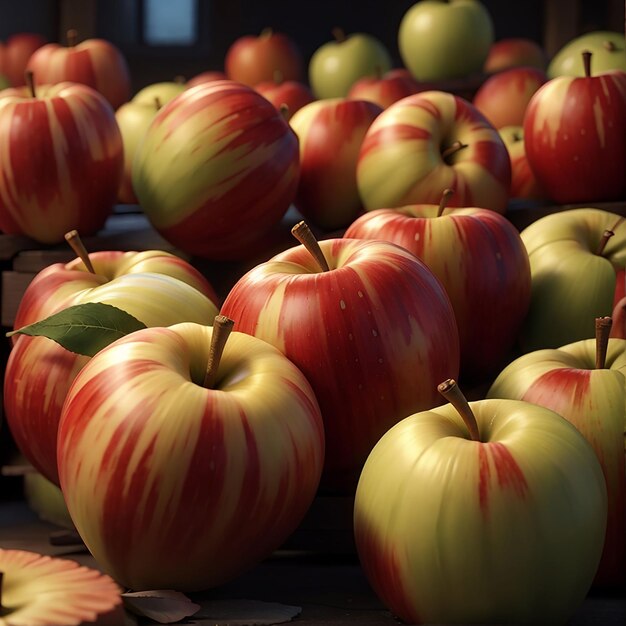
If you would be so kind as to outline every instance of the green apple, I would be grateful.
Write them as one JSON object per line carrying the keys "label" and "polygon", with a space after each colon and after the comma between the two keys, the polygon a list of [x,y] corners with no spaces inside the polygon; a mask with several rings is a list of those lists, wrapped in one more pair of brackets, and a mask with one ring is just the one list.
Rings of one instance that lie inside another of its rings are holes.
{"label": "green apple", "polygon": [[594,76],[610,70],[618,70],[626,71],[626,39],[624,33],[609,31],[591,31],[571,40],[562,47],[554,56],[548,65],[547,74],[550,79],[560,76],[572,76],[581,77],[585,76],[582,52],[588,50],[592,52],[592,69]]}
{"label": "green apple", "polygon": [[392,60],[388,51],[380,41],[372,35],[364,33],[355,33],[346,36],[340,29],[333,30],[335,40],[325,43],[316,50],[311,58],[309,65],[309,81],[314,94],[319,99],[325,98],[346,97],[353,84],[358,80],[367,76],[372,76],[389,71],[392,65]]}
{"label": "green apple", "polygon": [[151,84],[141,89],[133,96],[132,101],[136,103],[150,104],[154,104],[155,100],[159,100],[161,107],[187,89],[187,85],[181,81],[173,80],[175,81],[165,81]]}
{"label": "green apple", "polygon": [[418,81],[432,81],[466,77],[472,74],[481,72],[494,40],[494,26],[490,13],[484,5],[477,0],[421,0],[408,9],[401,21],[398,34],[398,45],[401,57],[405,65]]}

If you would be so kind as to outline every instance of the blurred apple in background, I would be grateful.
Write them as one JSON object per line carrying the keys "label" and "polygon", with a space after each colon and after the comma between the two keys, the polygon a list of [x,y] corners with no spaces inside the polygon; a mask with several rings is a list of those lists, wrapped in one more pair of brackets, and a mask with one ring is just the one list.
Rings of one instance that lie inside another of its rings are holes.
{"label": "blurred apple in background", "polygon": [[526,156],[523,130],[523,126],[520,125],[516,126],[507,126],[497,129],[507,148],[511,162],[511,173],[512,171],[510,198],[518,198],[534,200],[542,200],[546,199],[547,195],[537,181],[528,163]]}
{"label": "blurred apple in background", "polygon": [[280,72],[276,72],[273,81],[265,81],[254,86],[254,89],[272,103],[278,110],[282,111],[283,115],[288,122],[291,119],[295,112],[315,100],[310,88],[302,82],[293,80],[284,81],[281,77]]}
{"label": "blurred apple in background", "polygon": [[511,37],[495,41],[491,46],[483,67],[483,71],[490,74],[514,67],[533,67],[545,72],[548,62],[547,55],[542,46],[532,39],[521,37]]}
{"label": "blurred apple in background", "polygon": [[191,88],[200,84],[217,80],[223,80],[228,78],[225,73],[220,71],[214,70],[208,70],[197,74],[185,82],[186,88]]}
{"label": "blurred apple in background", "polygon": [[70,30],[67,34],[67,47],[57,43],[49,43],[37,49],[29,59],[26,70],[33,73],[36,86],[44,84],[53,84],[65,81],[82,83],[91,87],[103,95],[115,110],[131,98],[131,83],[129,67],[125,58],[119,48],[109,41],[98,38],[87,39],[78,43],[76,31]]}
{"label": "blurred apple in background", "polygon": [[549,198],[557,204],[585,203],[621,200],[626,196],[626,85],[626,72],[617,70],[600,73],[593,72],[595,57],[587,51],[581,55],[580,62],[585,68],[585,76],[560,76],[547,81],[530,99],[523,122],[525,150],[529,165]]}
{"label": "blurred apple in background", "polygon": [[[606,530],[607,496],[602,470],[591,446],[573,425],[549,409],[527,402],[503,399],[468,402],[464,399],[407,417],[384,434],[368,458],[359,481],[354,505],[354,532],[360,562],[374,590],[394,614],[409,624],[566,624],[584,602],[598,565]],[[448,393],[453,380],[440,385]]]}
{"label": "blurred apple in background", "polygon": [[[607,527],[603,553],[595,580],[598,585],[623,585],[626,562],[625,537],[626,526],[625,521],[626,487],[624,451],[624,436],[626,424],[626,339],[609,339],[611,317],[596,318],[596,338],[568,344],[557,349],[538,350],[524,355],[510,363],[498,376],[486,395],[491,398],[507,398],[527,401],[551,409],[571,422],[591,444],[601,465],[607,486],[608,504]],[[556,326],[561,322],[556,318],[551,321]]]}
{"label": "blurred apple in background", "polygon": [[397,68],[384,74],[380,74],[364,77],[356,81],[349,90],[347,97],[356,100],[367,100],[373,102],[383,108],[386,108],[395,102],[405,97],[421,91],[419,83],[407,72],[399,72]]}
{"label": "blurred apple in background", "polygon": [[287,81],[291,80],[300,81],[304,80],[304,62],[300,51],[295,41],[284,33],[276,32],[270,28],[266,28],[258,35],[247,35],[239,38],[231,44],[226,53],[224,64],[225,73],[228,78],[239,82],[251,87],[259,83],[273,80],[276,72],[280,72],[283,80]]}
{"label": "blurred apple in background", "polygon": [[391,69],[392,63],[390,54],[381,41],[369,33],[357,33],[347,34],[338,28],[334,28],[333,33],[335,39],[324,44],[315,50],[310,60],[308,69],[309,77],[309,83],[316,98],[321,99],[325,98],[346,97],[350,89],[356,81],[364,77],[382,74]]}
{"label": "blurred apple in background", "polygon": [[589,51],[593,53],[593,72],[596,74],[618,69],[626,72],[626,38],[623,32],[603,31],[592,31],[579,36],[566,43],[552,58],[547,69],[548,78],[554,78],[558,76],[573,76],[580,77],[585,76],[584,64],[582,62],[582,52]]}
{"label": "blurred apple in background", "polygon": [[6,77],[9,82],[9,86],[22,86],[26,84],[25,77],[25,72],[27,64],[32,54],[39,48],[46,44],[47,40],[41,34],[24,32],[11,35],[6,41],[0,43],[0,74]]}
{"label": "blurred apple in background", "polygon": [[150,84],[137,91],[131,100],[135,103],[154,105],[155,99],[159,101],[161,106],[165,104],[183,92],[189,86],[182,80],[174,80],[170,81],[164,81]]}
{"label": "blurred apple in background", "polygon": [[0,74],[0,91],[5,90],[3,89],[11,88],[12,85],[6,76]]}
{"label": "blurred apple in background", "polygon": [[511,167],[508,152],[498,132],[470,102],[453,94],[441,91],[425,91],[402,99],[385,109],[371,125],[363,141],[357,166],[357,181],[360,194],[366,209],[391,208],[412,204],[438,204],[443,189],[451,188],[455,191],[449,206],[484,207],[504,214],[510,197]]}
{"label": "blurred apple in background", "polygon": [[290,123],[299,140],[300,158],[300,177],[297,191],[293,204],[310,224],[327,231],[345,228],[364,210],[356,180],[356,167],[362,142],[369,127],[382,110],[377,104],[366,100],[356,100],[345,98],[329,98],[312,102],[301,109],[291,118]]}
{"label": "blurred apple in background", "polygon": [[478,89],[473,99],[474,106],[498,129],[505,126],[522,126],[528,103],[536,91],[548,80],[545,71],[530,67],[517,67],[503,70],[486,79]]}
{"label": "blurred apple in background", "polygon": [[418,81],[436,81],[467,77],[475,73],[481,73],[494,39],[494,25],[490,14],[485,5],[477,0],[451,0],[444,2],[437,0],[420,0],[410,7],[402,18],[398,33],[398,46],[403,63]]}

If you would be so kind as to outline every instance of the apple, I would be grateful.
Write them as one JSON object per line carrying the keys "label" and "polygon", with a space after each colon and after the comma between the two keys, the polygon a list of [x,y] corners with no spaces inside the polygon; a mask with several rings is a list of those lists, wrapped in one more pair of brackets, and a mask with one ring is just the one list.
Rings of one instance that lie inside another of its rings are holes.
{"label": "apple", "polygon": [[602,556],[595,579],[598,584],[623,585],[626,560],[625,541],[626,521],[625,517],[626,487],[624,452],[624,435],[626,424],[626,339],[608,339],[612,321],[610,317],[596,318],[596,339],[583,340],[553,349],[538,350],[521,356],[509,364],[497,377],[487,393],[487,397],[523,400],[551,409],[571,422],[591,444],[601,465],[607,486],[608,504],[607,530]]}
{"label": "apple", "polygon": [[208,70],[197,74],[185,82],[187,88],[191,88],[200,84],[207,82],[211,82],[217,80],[223,80],[228,78],[225,73],[221,71],[215,70]]}
{"label": "apple", "polygon": [[529,165],[550,199],[559,204],[597,202],[623,199],[626,192],[626,72],[618,70],[592,75],[591,68],[593,61],[589,52],[584,52],[585,70],[584,77],[562,76],[549,80],[532,97],[528,104],[523,124],[525,149]]}
{"label": "apple", "polygon": [[[95,271],[88,271],[84,260],[78,258],[66,264],[56,262],[38,273],[28,287],[19,305],[14,328],[21,328],[74,305],[89,302],[102,302],[123,309],[148,326],[165,325],[186,321],[210,324],[217,311],[217,300],[211,287],[195,268],[174,255],[158,250],[140,252],[105,251],[92,253],[85,258]],[[18,447],[27,459],[49,480],[57,484],[56,436],[62,405],[72,382],[89,358],[69,351],[45,337],[18,336],[9,354],[4,377],[4,400],[6,421]]]}
{"label": "apple", "polygon": [[5,42],[0,42],[0,73],[6,77],[10,86],[22,86],[26,84],[25,76],[25,72],[28,61],[33,53],[39,48],[47,43],[47,39],[38,33],[22,32],[11,35]]}
{"label": "apple", "polygon": [[545,71],[531,67],[516,67],[503,70],[487,78],[478,89],[473,99],[473,105],[498,129],[507,126],[521,126],[524,120],[524,116],[528,103],[537,90],[548,80]]}
{"label": "apple", "polygon": [[182,81],[172,81],[163,81],[147,85],[138,91],[131,99],[132,102],[137,103],[153,105],[156,99],[163,105],[179,95],[188,88],[188,85]]}
{"label": "apple", "polygon": [[356,180],[356,167],[362,141],[368,129],[376,117],[382,112],[382,108],[370,101],[344,98],[327,98],[310,103],[295,113],[289,122],[298,137],[300,154],[300,177],[297,192],[293,204],[311,225],[329,231],[345,228],[364,210]]}
{"label": "apple", "polygon": [[192,323],[136,331],[102,349],[78,375],[68,395],[59,424],[58,455],[61,486],[77,530],[98,563],[120,583],[134,589],[206,590],[236,577],[279,547],[296,528],[316,495],[324,457],[324,434],[319,405],[305,376],[276,347],[243,333],[233,331],[225,344],[216,342],[223,324],[231,322],[218,315],[214,328]]}
{"label": "apple", "polygon": [[452,187],[455,191],[450,206],[471,206],[485,208],[504,213],[510,198],[511,167],[507,149],[497,131],[469,101],[449,93],[437,90],[430,90],[406,97],[384,110],[370,126],[362,143],[357,166],[357,182],[360,194],[366,209],[392,208],[412,204],[425,203],[438,204],[443,189]]}
{"label": "apple", "polygon": [[483,67],[483,71],[490,74],[515,67],[532,67],[545,72],[547,67],[548,62],[546,52],[540,44],[530,38],[522,37],[508,37],[496,41],[490,46],[489,51]]}
{"label": "apple", "polygon": [[612,70],[621,70],[626,72],[626,39],[623,32],[597,30],[585,33],[567,42],[552,58],[547,69],[547,74],[550,79],[560,76],[570,76],[581,77],[585,75],[584,66],[581,60],[582,51],[592,51],[594,68],[596,73],[602,73]]}
{"label": "apple", "polygon": [[465,77],[481,72],[494,40],[494,26],[490,13],[484,4],[476,0],[420,0],[411,6],[405,13],[401,20],[398,33],[398,47],[403,63],[418,81],[438,81]]}
{"label": "apple", "polygon": [[77,44],[77,31],[69,30],[67,36],[67,47],[57,43],[47,43],[36,50],[27,62],[26,70],[33,73],[36,85],[51,84],[69,81],[85,84],[101,93],[115,110],[131,97],[131,85],[130,74],[127,62],[119,48],[107,40],[97,38],[87,39]]}
{"label": "apple", "polygon": [[1,180],[0,185],[0,229],[6,234],[23,234],[43,244],[62,243],[65,232],[75,227],[85,235],[93,234],[103,226],[115,203],[123,171],[124,160],[122,139],[113,110],[101,94],[86,85],[65,82],[54,85],[8,89],[0,93],[0,141],[3,147],[0,157]]}
{"label": "apple", "polygon": [[526,402],[504,399],[491,399],[469,402],[454,395],[459,386],[449,380],[439,386],[451,403],[409,416],[387,431],[370,453],[357,486],[354,509],[354,532],[359,559],[373,589],[392,612],[408,624],[565,624],[582,604],[590,588],[600,558],[606,525],[607,497],[602,470],[591,446],[572,424],[549,409]]}
{"label": "apple", "polygon": [[266,28],[258,35],[247,35],[240,37],[231,44],[226,52],[224,64],[225,72],[228,79],[237,81],[251,87],[261,82],[274,80],[275,72],[279,71],[284,81],[302,81],[304,77],[304,62],[297,44],[291,37],[281,32],[277,32],[270,28]]}
{"label": "apple", "polygon": [[315,100],[310,88],[302,82],[293,80],[284,81],[278,73],[272,81],[264,81],[254,86],[254,89],[272,103],[278,110],[282,111],[286,120],[290,121],[295,112]]}
{"label": "apple", "polygon": [[120,626],[126,623],[121,590],[110,577],[94,569],[79,565],[76,561],[42,555],[31,551],[0,548],[0,576],[2,625],[11,626],[58,626],[62,625],[83,626]]}
{"label": "apple", "polygon": [[238,280],[225,299],[221,311],[235,321],[235,329],[255,336],[277,347],[300,368],[311,384],[321,408],[327,438],[322,489],[327,492],[353,495],[360,470],[373,445],[390,426],[412,412],[433,406],[441,401],[434,386],[444,372],[459,372],[459,338],[453,311],[443,287],[431,271],[409,251],[388,242],[332,238],[316,242],[302,221],[293,229],[306,244],[293,247],[256,266]]}
{"label": "apple", "polygon": [[187,90],[161,108],[155,117],[136,152],[132,169],[132,185],[142,209],[156,230],[177,248],[191,255],[216,260],[239,260],[250,252],[251,247],[260,242],[283,217],[295,196],[299,177],[298,138],[280,112],[267,100],[253,89],[235,81],[226,80],[209,82]]}
{"label": "apple", "polygon": [[526,156],[524,141],[524,133],[522,125],[511,125],[502,127],[498,129],[500,135],[507,148],[511,163],[511,171],[512,173],[510,194],[511,198],[518,198],[536,200],[542,200],[546,199],[546,194],[537,181],[528,163]]}
{"label": "apple", "polygon": [[459,330],[461,361],[461,378],[477,383],[486,380],[506,363],[516,342],[530,303],[531,285],[530,266],[526,249],[516,228],[503,216],[487,209],[473,208],[445,209],[451,190],[447,190],[440,205],[418,204],[391,209],[381,209],[368,212],[355,220],[346,230],[344,238],[382,239],[404,247],[422,260],[441,282],[450,298]]}
{"label": "apple", "polygon": [[419,83],[409,74],[408,76],[403,72],[396,71],[402,68],[397,68],[384,74],[380,74],[373,76],[366,76],[359,79],[353,84],[346,97],[357,100],[368,100],[378,105],[384,109],[399,100],[422,90]]}
{"label": "apple", "polygon": [[626,225],[622,216],[597,208],[576,208],[549,214],[528,225],[520,234],[529,255],[532,292],[530,309],[519,339],[525,353],[542,348],[554,348],[594,336],[594,319],[612,314],[617,289],[624,279],[624,269],[626,265]]}
{"label": "apple", "polygon": [[36,471],[26,471],[23,476],[23,486],[24,498],[29,508],[36,513],[39,519],[57,526],[72,531],[76,530],[70,516],[60,487],[56,484],[50,481],[40,473]]}
{"label": "apple", "polygon": [[371,34],[358,32],[347,35],[339,28],[333,30],[334,40],[324,43],[316,49],[310,59],[308,68],[309,80],[313,93],[318,99],[327,98],[346,97],[350,89],[356,81],[364,77],[382,74],[391,69],[392,63],[390,54],[382,42]]}

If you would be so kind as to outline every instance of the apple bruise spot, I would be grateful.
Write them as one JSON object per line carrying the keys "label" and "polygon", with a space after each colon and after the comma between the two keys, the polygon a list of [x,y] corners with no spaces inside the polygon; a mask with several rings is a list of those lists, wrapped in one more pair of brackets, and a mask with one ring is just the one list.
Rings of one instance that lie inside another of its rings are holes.
{"label": "apple bruise spot", "polygon": [[521,500],[527,496],[528,488],[525,478],[519,466],[509,451],[501,442],[490,442],[479,445],[478,450],[479,475],[478,490],[479,504],[481,511],[485,517],[489,514],[489,490],[491,479],[491,465],[493,465],[497,478],[498,486],[503,490],[507,489],[512,490]]}

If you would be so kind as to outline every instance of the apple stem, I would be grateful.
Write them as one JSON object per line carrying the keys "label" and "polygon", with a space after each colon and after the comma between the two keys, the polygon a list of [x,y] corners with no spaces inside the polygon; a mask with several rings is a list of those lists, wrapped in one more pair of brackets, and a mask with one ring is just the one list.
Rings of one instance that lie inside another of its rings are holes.
{"label": "apple stem", "polygon": [[582,52],[584,70],[584,74],[587,78],[591,77],[591,64],[592,52],[587,50]]}
{"label": "apple stem", "polygon": [[449,379],[438,385],[438,390],[450,404],[452,404],[463,420],[468,429],[472,441],[480,441],[480,435],[476,418],[465,396],[458,386],[455,380]]}
{"label": "apple stem", "polygon": [[154,100],[155,107],[157,111],[161,109],[162,107],[162,103],[159,97],[155,95]]}
{"label": "apple stem", "polygon": [[606,229],[603,234],[596,251],[596,255],[600,256],[602,255],[609,240],[614,234],[613,230]]}
{"label": "apple stem", "polygon": [[34,73],[31,71],[25,71],[25,81],[30,93],[32,98],[37,98],[34,78]]}
{"label": "apple stem", "polygon": [[[2,588],[3,584],[4,572],[3,573],[0,569],[0,613],[2,609]],[[0,614],[1,616],[1,612]]]}
{"label": "apple stem", "polygon": [[261,31],[260,36],[260,37],[267,38],[271,37],[273,34],[273,28],[271,27],[266,27]]}
{"label": "apple stem", "polygon": [[449,200],[454,193],[454,190],[450,188],[446,188],[443,192],[439,205],[437,213],[437,217],[441,217],[444,211],[448,204]]}
{"label": "apple stem", "polygon": [[595,365],[596,369],[606,369],[606,357],[609,339],[612,326],[612,318],[608,316],[595,318],[596,348],[596,361]]}
{"label": "apple stem", "polygon": [[180,85],[184,85],[186,81],[184,76],[180,74],[178,75],[176,75],[173,80],[174,83]]}
{"label": "apple stem", "polygon": [[345,32],[342,28],[338,27],[334,27],[331,32],[336,42],[339,43],[345,41],[346,37]]}
{"label": "apple stem", "polygon": [[281,85],[284,81],[284,77],[282,71],[279,69],[275,69],[273,72],[273,80],[277,85]]}
{"label": "apple stem", "polygon": [[282,103],[279,107],[278,109],[284,120],[287,121],[289,120],[289,107],[286,103]]}
{"label": "apple stem", "polygon": [[468,144],[464,144],[458,140],[454,142],[447,148],[442,152],[442,158],[445,162],[446,159],[459,151],[464,148],[468,147]]}
{"label": "apple stem", "polygon": [[78,34],[77,30],[75,29],[69,29],[66,34],[66,36],[68,47],[73,47],[77,44]]}
{"label": "apple stem", "polygon": [[71,230],[64,235],[67,242],[76,254],[82,261],[88,271],[93,274],[96,274],[95,270],[91,261],[88,253],[81,239],[77,230]]}
{"label": "apple stem", "polygon": [[291,231],[292,235],[302,244],[315,259],[323,272],[329,271],[330,268],[318,242],[307,224],[303,221],[301,221],[292,228]]}
{"label": "apple stem", "polygon": [[234,325],[234,321],[224,315],[217,315],[214,320],[213,329],[208,361],[203,386],[207,388],[213,388],[216,382],[218,369],[225,345]]}

